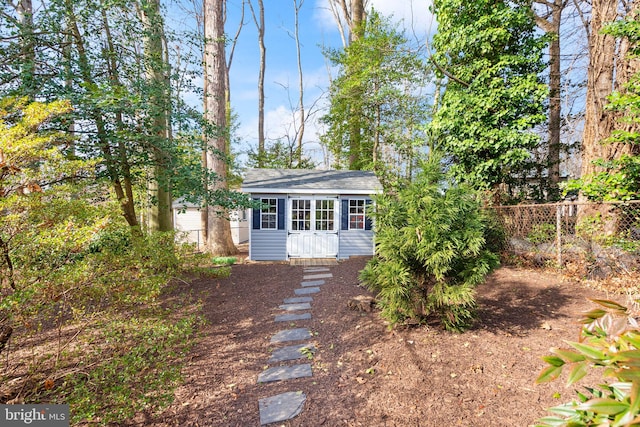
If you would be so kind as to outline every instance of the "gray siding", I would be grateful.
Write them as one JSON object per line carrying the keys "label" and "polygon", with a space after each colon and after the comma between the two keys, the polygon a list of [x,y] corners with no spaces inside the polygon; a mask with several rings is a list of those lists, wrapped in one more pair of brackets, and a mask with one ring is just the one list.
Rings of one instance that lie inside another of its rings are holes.
{"label": "gray siding", "polygon": [[287,230],[251,230],[251,236],[250,240],[251,244],[250,253],[250,259],[256,261],[282,261],[287,259]]}
{"label": "gray siding", "polygon": [[368,256],[373,255],[374,251],[374,243],[373,245],[374,233],[372,230],[340,230],[339,245],[339,250],[338,259],[345,259],[354,256]]}

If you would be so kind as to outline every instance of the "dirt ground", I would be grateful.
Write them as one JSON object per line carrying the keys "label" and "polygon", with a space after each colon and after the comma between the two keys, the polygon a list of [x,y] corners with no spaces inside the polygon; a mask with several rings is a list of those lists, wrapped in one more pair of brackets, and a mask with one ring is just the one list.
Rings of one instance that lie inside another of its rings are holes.
{"label": "dirt ground", "polygon": [[[463,334],[448,333],[434,326],[427,326],[390,330],[377,312],[361,312],[350,309],[347,303],[353,296],[369,294],[358,283],[358,274],[367,259],[352,259],[331,267],[333,278],[327,280],[312,302],[312,319],[284,324],[272,320],[284,298],[293,297],[303,278],[303,267],[280,264],[243,264],[234,266],[228,279],[202,280],[183,286],[202,295],[208,324],[184,371],[185,383],[177,390],[175,402],[161,414],[139,414],[131,425],[182,426],[259,426],[258,399],[289,391],[302,391],[308,396],[302,413],[294,419],[273,425],[282,426],[528,426],[547,413],[546,408],[574,398],[574,388],[566,388],[563,380],[541,386],[533,383],[545,364],[540,358],[554,346],[562,346],[563,340],[576,340],[579,328],[576,321],[580,313],[593,307],[587,298],[602,298],[606,295],[551,273],[507,267],[498,269],[478,288],[479,318],[476,327]],[[273,347],[269,343],[270,337],[280,330],[294,327],[310,327],[317,350],[312,360],[313,377],[257,385],[257,376],[265,368]]]}

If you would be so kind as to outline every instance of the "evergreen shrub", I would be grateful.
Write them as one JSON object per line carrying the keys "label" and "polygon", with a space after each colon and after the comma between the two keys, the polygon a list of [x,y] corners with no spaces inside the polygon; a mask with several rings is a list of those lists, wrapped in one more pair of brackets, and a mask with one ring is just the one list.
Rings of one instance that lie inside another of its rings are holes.
{"label": "evergreen shrub", "polygon": [[446,182],[439,157],[434,155],[422,165],[420,174],[407,186],[398,190],[396,194],[385,194],[376,198],[375,226],[376,230],[376,255],[361,273],[360,277],[370,290],[377,292],[378,303],[382,310],[382,314],[392,325],[409,320],[423,322],[435,315],[445,328],[452,331],[461,331],[470,326],[475,316],[476,307],[475,288],[498,263],[498,257],[487,248],[486,231],[493,228],[487,226],[490,220],[483,212],[476,193],[467,186]]}

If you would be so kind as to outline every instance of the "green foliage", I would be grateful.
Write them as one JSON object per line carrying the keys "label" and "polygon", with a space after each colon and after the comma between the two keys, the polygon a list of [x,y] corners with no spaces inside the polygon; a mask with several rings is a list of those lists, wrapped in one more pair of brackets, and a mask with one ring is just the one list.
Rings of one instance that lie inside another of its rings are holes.
{"label": "green foliage", "polygon": [[378,305],[382,307],[382,315],[393,324],[409,319],[423,321],[432,315],[438,316],[444,327],[450,330],[459,331],[469,326],[473,320],[476,306],[475,299],[475,286],[483,281],[487,273],[498,264],[498,257],[487,249],[485,233],[487,220],[481,210],[475,193],[466,186],[445,185],[439,158],[434,155],[411,184],[399,190],[396,195],[385,194],[376,199],[376,256],[367,265],[361,274],[361,279],[372,290],[378,293]]}
{"label": "green foliage", "polygon": [[389,173],[408,178],[415,163],[418,152],[425,142],[424,126],[428,117],[427,97],[420,92],[428,83],[429,73],[423,57],[410,46],[409,39],[394,26],[389,20],[373,10],[368,16],[363,36],[355,40],[343,51],[330,51],[326,53],[331,62],[339,68],[339,74],[333,79],[329,90],[330,108],[322,120],[328,126],[326,134],[321,138],[333,154],[337,165],[355,169],[375,170],[383,178]]}
{"label": "green foliage", "polygon": [[173,401],[173,393],[181,378],[181,358],[190,350],[200,318],[193,316],[186,316],[177,320],[170,317],[168,312],[156,310],[146,313],[140,313],[128,318],[117,316],[98,323],[92,333],[84,339],[85,353],[82,360],[96,362],[80,371],[73,371],[59,380],[55,389],[40,394],[37,399],[69,404],[71,409],[71,423],[97,423],[101,425],[120,424],[130,419],[139,411],[146,410],[154,412],[162,409]]}
{"label": "green foliage", "polygon": [[549,382],[559,377],[563,371],[568,370],[567,384],[572,385],[586,376],[591,368],[602,370],[602,377],[614,381],[594,387],[586,387],[586,392],[577,392],[578,400],[548,409],[555,415],[542,418],[537,425],[541,427],[562,426],[625,426],[636,425],[640,416],[640,329],[636,320],[637,312],[615,302],[607,300],[592,300],[599,306],[586,313],[580,322],[585,325],[582,329],[579,342],[566,342],[571,348],[557,348],[552,350],[553,355],[542,357],[549,366],[542,371],[537,380],[538,383]]}
{"label": "green foliage", "polygon": [[[564,188],[565,193],[572,191],[579,191],[590,200],[597,201],[622,201],[637,200],[640,196],[640,156],[624,154],[618,158],[606,162],[599,160],[594,162],[603,169],[603,171],[592,175],[569,181]],[[615,137],[606,142],[615,142]],[[637,106],[640,107],[640,100]]]}
{"label": "green foliage", "polygon": [[509,2],[488,0],[435,0],[432,8],[440,24],[433,40],[434,51],[432,59],[442,78],[446,78],[446,87],[429,128],[436,147],[451,158],[451,171],[460,182],[466,182],[478,189],[495,189],[499,184],[508,182],[528,165],[531,150],[539,145],[539,137],[531,129],[545,120],[543,103],[548,91],[538,75],[544,68],[542,57],[544,42],[537,34],[532,10]]}
{"label": "green foliage", "polygon": [[534,244],[538,244],[553,241],[556,236],[556,228],[555,224],[538,224],[533,226],[531,230],[527,236],[527,240]]}

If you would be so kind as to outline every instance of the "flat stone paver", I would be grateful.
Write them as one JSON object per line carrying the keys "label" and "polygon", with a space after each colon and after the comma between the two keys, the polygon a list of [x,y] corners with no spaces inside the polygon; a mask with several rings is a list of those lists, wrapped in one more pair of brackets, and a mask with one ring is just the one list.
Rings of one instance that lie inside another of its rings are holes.
{"label": "flat stone paver", "polygon": [[293,311],[310,309],[311,307],[310,303],[306,302],[304,303],[284,304],[280,305],[278,309],[289,311]]}
{"label": "flat stone paver", "polygon": [[313,301],[313,298],[311,297],[295,297],[293,298],[288,298],[284,299],[284,303],[287,304],[302,303],[307,302],[309,303]]}
{"label": "flat stone paver", "polygon": [[312,316],[311,313],[304,313],[298,314],[290,313],[292,314],[287,314],[279,315],[275,316],[274,321],[277,322],[285,322],[301,320],[306,320],[311,319]]}
{"label": "flat stone paver", "polygon": [[333,273],[322,273],[320,274],[315,274],[307,275],[303,276],[303,280],[311,280],[316,279],[329,278],[333,277],[332,274]]}
{"label": "flat stone paver", "polygon": [[262,372],[258,376],[258,383],[262,383],[307,377],[312,377],[311,364],[302,364],[300,365],[275,367],[269,368]]}
{"label": "flat stone paver", "polygon": [[326,267],[307,267],[302,270],[306,273],[322,272],[326,272],[330,271],[330,268]]}
{"label": "flat stone paver", "polygon": [[301,358],[306,358],[307,356],[302,350],[306,348],[310,350],[313,353],[317,349],[311,344],[298,344],[285,347],[279,348],[273,351],[268,363],[272,363],[293,360]]}
{"label": "flat stone paver", "polygon": [[288,420],[300,414],[306,400],[306,396],[303,392],[299,391],[297,392],[288,392],[262,399],[259,399],[260,424],[263,425]]}
{"label": "flat stone paver", "polygon": [[325,284],[325,281],[323,280],[315,280],[311,281],[307,281],[301,282],[301,286],[304,287],[308,287],[319,286]]}
{"label": "flat stone paver", "polygon": [[277,333],[271,338],[270,342],[273,343],[291,341],[302,340],[307,339],[312,337],[311,331],[307,328],[296,328],[294,329],[284,330]]}
{"label": "flat stone paver", "polygon": [[295,289],[294,292],[297,295],[305,295],[312,294],[320,292],[320,288],[318,287],[306,287],[299,289]]}

